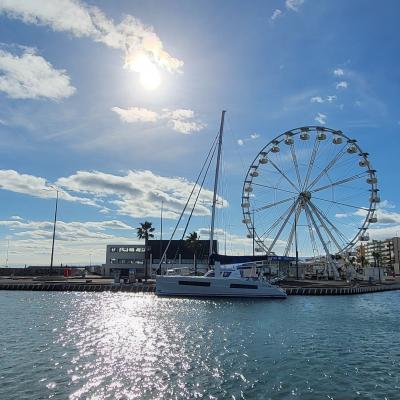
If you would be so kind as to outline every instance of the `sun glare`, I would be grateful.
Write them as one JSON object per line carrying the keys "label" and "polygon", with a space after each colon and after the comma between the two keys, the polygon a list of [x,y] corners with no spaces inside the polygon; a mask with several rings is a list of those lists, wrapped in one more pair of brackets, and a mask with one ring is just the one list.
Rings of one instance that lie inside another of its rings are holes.
{"label": "sun glare", "polygon": [[132,56],[128,62],[130,69],[134,71],[139,73],[139,82],[144,88],[148,90],[153,90],[160,86],[161,81],[161,77],[159,72],[155,65],[152,63],[146,55],[142,53],[139,53]]}

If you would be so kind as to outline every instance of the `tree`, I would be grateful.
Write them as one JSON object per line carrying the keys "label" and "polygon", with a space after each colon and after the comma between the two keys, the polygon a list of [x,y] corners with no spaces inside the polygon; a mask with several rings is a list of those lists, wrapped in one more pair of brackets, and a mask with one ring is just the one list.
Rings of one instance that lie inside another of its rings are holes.
{"label": "tree", "polygon": [[148,252],[148,242],[149,238],[153,238],[155,236],[151,233],[154,232],[155,228],[153,227],[151,222],[145,221],[144,223],[140,223],[140,225],[137,229],[137,237],[140,239],[144,239],[145,241],[145,278],[147,281],[148,275],[148,256],[147,258]]}
{"label": "tree", "polygon": [[200,236],[196,233],[198,232],[193,232],[188,234],[186,238],[186,243],[187,247],[191,249],[193,251],[194,257],[194,263],[195,275],[197,275],[197,255],[198,251],[202,248],[200,241],[199,242]]}

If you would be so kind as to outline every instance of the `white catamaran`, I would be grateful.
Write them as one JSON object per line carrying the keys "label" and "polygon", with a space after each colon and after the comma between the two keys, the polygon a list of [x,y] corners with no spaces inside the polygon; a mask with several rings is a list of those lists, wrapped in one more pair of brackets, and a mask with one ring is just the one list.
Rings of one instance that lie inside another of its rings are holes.
{"label": "white catamaran", "polygon": [[[214,297],[257,298],[286,298],[287,294],[284,290],[277,286],[272,284],[265,279],[262,273],[262,267],[254,261],[251,261],[252,257],[233,257],[221,256],[213,254],[214,225],[215,221],[215,212],[217,200],[217,192],[220,163],[225,111],[222,111],[221,121],[218,139],[218,147],[214,185],[210,235],[210,270],[203,276],[167,275],[156,275],[156,294],[164,296],[181,296]],[[230,259],[229,263],[221,264],[221,261],[225,261]],[[159,270],[161,271],[161,261]],[[259,259],[263,257],[255,257]],[[243,261],[238,263],[238,260]]]}

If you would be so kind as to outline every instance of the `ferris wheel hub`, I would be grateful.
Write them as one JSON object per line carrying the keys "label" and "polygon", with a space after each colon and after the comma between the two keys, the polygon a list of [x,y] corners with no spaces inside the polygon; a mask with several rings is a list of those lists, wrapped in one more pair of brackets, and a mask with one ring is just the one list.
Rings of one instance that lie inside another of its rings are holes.
{"label": "ferris wheel hub", "polygon": [[311,197],[311,192],[309,191],[304,191],[302,192],[301,192],[299,196],[302,200],[307,201],[309,201],[310,200],[312,196]]}

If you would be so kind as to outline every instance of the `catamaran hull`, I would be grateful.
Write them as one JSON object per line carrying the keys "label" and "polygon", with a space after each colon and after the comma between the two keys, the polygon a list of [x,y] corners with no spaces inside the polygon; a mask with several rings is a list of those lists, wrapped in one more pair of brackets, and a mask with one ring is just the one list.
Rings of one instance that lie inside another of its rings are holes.
{"label": "catamaran hull", "polygon": [[239,279],[215,278],[194,277],[180,276],[158,276],[156,280],[156,294],[162,296],[206,297],[221,297],[244,298],[286,298],[287,294],[283,289],[266,283],[261,283],[256,281]]}

